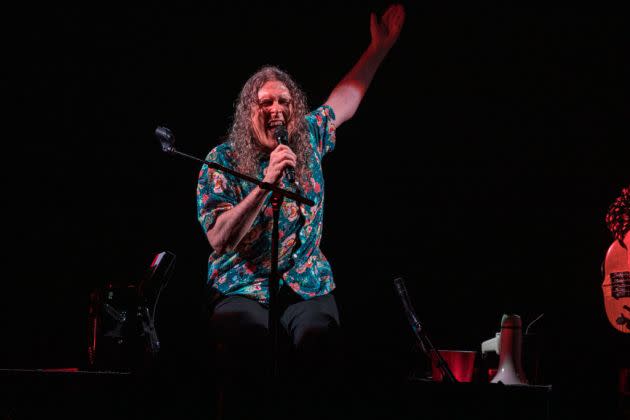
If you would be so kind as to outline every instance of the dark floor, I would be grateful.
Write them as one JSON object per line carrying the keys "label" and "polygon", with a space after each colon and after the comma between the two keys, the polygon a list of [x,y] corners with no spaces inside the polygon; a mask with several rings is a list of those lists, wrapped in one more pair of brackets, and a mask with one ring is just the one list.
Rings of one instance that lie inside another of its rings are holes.
{"label": "dark floor", "polygon": [[[457,384],[437,383],[421,379],[403,379],[381,373],[376,375],[365,372],[347,379],[344,383],[332,384],[332,392],[341,397],[329,407],[327,400],[324,404],[328,419],[341,418],[379,419],[386,418],[409,419],[427,418],[436,419],[474,418],[495,419],[563,419],[579,415],[601,419],[628,419],[629,400],[622,401],[615,395],[606,395],[594,386],[508,386],[486,383],[463,383]],[[33,370],[6,370],[1,371],[0,419],[5,420],[44,418],[89,419],[159,419],[163,418],[216,419],[216,395],[211,381],[196,372],[159,373],[155,371],[144,375],[107,372],[48,372]],[[283,391],[282,385],[278,385],[278,391],[271,400],[252,402],[258,407],[255,418],[285,418],[302,419],[315,412],[309,404],[298,401],[297,407],[291,407],[288,395],[295,395]]]}

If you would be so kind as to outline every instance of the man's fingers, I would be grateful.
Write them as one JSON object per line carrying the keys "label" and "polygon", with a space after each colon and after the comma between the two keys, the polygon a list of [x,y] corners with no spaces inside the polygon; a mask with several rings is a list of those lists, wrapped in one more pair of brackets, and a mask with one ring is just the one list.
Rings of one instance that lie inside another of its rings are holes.
{"label": "man's fingers", "polygon": [[288,154],[294,156],[295,158],[295,154],[288,146],[284,145],[278,145],[271,154],[271,159],[275,159],[275,158],[284,156]]}
{"label": "man's fingers", "polygon": [[387,22],[395,11],[395,6],[389,6],[383,14],[381,20]]}
{"label": "man's fingers", "polygon": [[284,166],[288,165],[294,167],[295,167],[297,162],[295,156],[287,156],[278,162],[279,164]]}
{"label": "man's fingers", "polygon": [[273,151],[271,154],[272,156],[276,154],[280,154],[288,152],[292,154],[294,154],[294,152],[286,145],[278,145]]}
{"label": "man's fingers", "polygon": [[288,157],[294,161],[296,161],[297,157],[293,152],[289,150],[290,151],[281,152],[275,155],[273,158],[274,161],[280,161]]}
{"label": "man's fingers", "polygon": [[383,21],[386,22],[389,27],[393,26],[398,27],[401,25],[404,20],[405,13],[402,5],[393,5],[384,13],[383,17]]}
{"label": "man's fingers", "polygon": [[296,167],[297,161],[297,156],[288,146],[284,145],[278,145],[271,154],[270,159],[269,168],[272,172],[272,182],[276,182],[281,177],[284,170],[288,167]]}
{"label": "man's fingers", "polygon": [[395,13],[392,18],[395,23],[401,26],[404,21],[405,17],[405,12],[404,7],[400,6],[396,9]]}
{"label": "man's fingers", "polygon": [[297,162],[297,160],[295,156],[287,155],[279,157],[271,164],[280,171],[282,170],[287,166],[295,167]]}

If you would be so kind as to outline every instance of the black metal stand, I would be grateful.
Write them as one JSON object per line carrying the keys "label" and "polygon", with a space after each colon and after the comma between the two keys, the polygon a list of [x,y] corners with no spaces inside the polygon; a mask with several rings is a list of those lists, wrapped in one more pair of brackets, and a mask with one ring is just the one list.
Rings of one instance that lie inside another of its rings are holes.
{"label": "black metal stand", "polygon": [[281,205],[283,200],[283,196],[279,194],[273,193],[271,199],[273,218],[272,237],[271,266],[269,286],[269,329],[272,342],[272,373],[275,378],[279,377],[278,356],[279,343],[278,339],[280,310],[279,305],[277,301],[279,286],[278,259],[279,233],[279,217]]}
{"label": "black metal stand", "polygon": [[450,369],[438,350],[433,345],[421,323],[419,322],[409,299],[403,278],[396,278],[394,281],[395,288],[402,302],[417,343],[429,361],[433,363],[432,351],[436,356],[436,366],[442,373],[443,380],[446,382],[458,382]]}
{"label": "black metal stand", "polygon": [[280,209],[282,202],[285,197],[293,200],[298,203],[310,206],[314,205],[313,201],[296,193],[276,186],[230,169],[216,163],[207,161],[178,151],[173,146],[175,139],[171,131],[165,127],[159,127],[155,130],[155,134],[161,144],[163,151],[170,154],[176,154],[205,164],[209,167],[215,169],[228,173],[236,177],[250,182],[264,189],[272,192],[271,202],[273,213],[272,245],[271,254],[271,269],[269,279],[269,317],[268,326],[271,340],[272,374],[275,379],[279,376],[278,362],[278,343],[279,311],[277,299],[279,288],[278,257],[279,233],[278,229]]}

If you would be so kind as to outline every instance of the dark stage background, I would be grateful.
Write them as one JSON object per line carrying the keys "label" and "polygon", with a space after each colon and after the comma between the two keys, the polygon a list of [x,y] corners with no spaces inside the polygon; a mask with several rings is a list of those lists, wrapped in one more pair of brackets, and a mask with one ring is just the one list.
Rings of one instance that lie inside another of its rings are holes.
{"label": "dark stage background", "polygon": [[[355,374],[368,378],[403,378],[419,356],[392,286],[394,277],[405,277],[419,316],[437,347],[479,351],[481,342],[494,336],[503,313],[518,313],[526,325],[544,312],[544,316],[531,328],[544,337],[544,384],[602,384],[623,338],[606,321],[602,299],[600,265],[611,238],[603,222],[606,209],[630,179],[627,116],[628,37],[621,14],[590,9],[493,7],[438,8],[418,2],[405,2],[407,18],[401,37],[383,63],[355,118],[339,129],[337,148],[325,161],[326,209],[322,249],[333,265],[349,360]],[[85,367],[86,359],[87,308],[89,292],[109,282],[137,282],[157,251],[169,250],[178,256],[175,276],[161,297],[157,323],[166,353],[186,363],[198,345],[201,300],[209,246],[196,219],[195,187],[200,164],[161,153],[152,131],[164,123],[175,132],[178,149],[201,158],[220,141],[229,126],[233,103],[244,81],[263,64],[276,64],[290,72],[303,87],[313,108],[320,104],[369,43],[369,11],[383,12],[387,2],[280,4],[230,1],[196,6],[55,8],[17,11],[12,26],[5,81],[13,99],[4,138],[7,187],[5,230],[1,368]]]}

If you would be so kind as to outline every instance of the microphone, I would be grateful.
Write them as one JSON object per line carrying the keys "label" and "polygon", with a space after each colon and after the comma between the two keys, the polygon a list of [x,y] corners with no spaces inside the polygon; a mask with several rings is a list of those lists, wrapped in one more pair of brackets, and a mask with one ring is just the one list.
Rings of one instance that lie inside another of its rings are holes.
{"label": "microphone", "polygon": [[[288,131],[284,125],[280,125],[275,128],[274,132],[274,136],[278,143],[279,144],[288,145]],[[293,167],[286,167],[284,170],[284,175],[290,184],[295,184],[295,171]]]}
{"label": "microphone", "polygon": [[163,151],[167,153],[174,153],[175,149],[173,145],[175,141],[174,136],[170,129],[166,127],[158,126],[155,131],[156,138],[158,139],[161,145]]}

